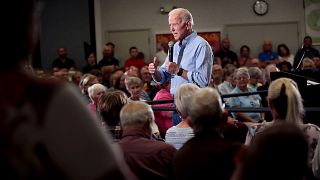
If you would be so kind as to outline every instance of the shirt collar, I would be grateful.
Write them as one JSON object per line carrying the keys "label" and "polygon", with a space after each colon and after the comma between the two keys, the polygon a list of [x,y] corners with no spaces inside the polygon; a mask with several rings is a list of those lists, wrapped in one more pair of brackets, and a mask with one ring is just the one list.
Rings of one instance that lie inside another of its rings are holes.
{"label": "shirt collar", "polygon": [[197,36],[197,34],[194,30],[192,33],[183,39],[179,41],[179,45],[181,48],[182,45],[186,45],[187,44]]}

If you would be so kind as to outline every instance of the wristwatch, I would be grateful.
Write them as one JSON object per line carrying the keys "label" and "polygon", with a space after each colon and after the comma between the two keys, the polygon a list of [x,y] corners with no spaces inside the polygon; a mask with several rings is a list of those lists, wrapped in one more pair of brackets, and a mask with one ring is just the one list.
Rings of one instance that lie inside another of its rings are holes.
{"label": "wristwatch", "polygon": [[179,76],[181,76],[183,73],[184,69],[182,68],[180,68],[177,74]]}

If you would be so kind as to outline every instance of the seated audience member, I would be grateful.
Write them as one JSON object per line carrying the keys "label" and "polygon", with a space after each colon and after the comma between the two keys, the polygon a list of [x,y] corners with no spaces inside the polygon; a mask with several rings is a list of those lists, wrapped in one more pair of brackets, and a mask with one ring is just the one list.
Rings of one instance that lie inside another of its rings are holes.
{"label": "seated audience member", "polygon": [[252,58],[250,56],[250,49],[247,45],[243,45],[242,47],[241,45],[240,52],[240,56],[238,60],[238,67],[243,67],[241,66],[249,67],[251,66],[251,62]]}
{"label": "seated audience member", "polygon": [[89,109],[96,118],[97,116],[97,106],[99,97],[106,93],[106,87],[101,84],[97,83],[98,84],[94,84],[88,88],[88,95],[91,100],[91,102],[87,105]]}
{"label": "seated audience member", "polygon": [[[172,127],[172,116],[173,112],[171,111],[154,111],[155,119],[155,121],[159,129],[161,138],[165,139],[165,135],[167,130]],[[170,92],[171,84],[171,80],[168,80],[166,83],[162,84],[161,85],[162,88],[158,91],[153,100],[169,100],[173,99],[173,98]],[[163,104],[153,105],[154,107],[158,106],[163,107],[172,107],[175,105],[172,103],[164,103],[166,104],[161,103]]]}
{"label": "seated audience member", "polygon": [[209,82],[209,87],[212,87],[218,89],[218,84],[219,86],[222,82],[223,78],[223,73],[224,73],[221,65],[219,64],[214,64],[212,68],[212,72],[210,81]]}
{"label": "seated audience member", "polygon": [[61,69],[67,68],[65,69],[69,70],[72,70],[76,68],[74,60],[67,57],[67,49],[63,47],[61,47],[57,49],[57,50],[59,57],[57,59],[53,60],[52,65],[53,72],[58,71]]}
{"label": "seated audience member", "polygon": [[303,60],[301,69],[304,70],[310,70],[308,69],[312,70],[316,69],[316,67],[313,60],[309,58],[304,58],[304,60]]}
{"label": "seated audience member", "polygon": [[290,71],[292,70],[292,66],[289,62],[285,61],[283,61],[281,62],[276,65],[279,69],[279,71],[283,72]]}
{"label": "seated audience member", "polygon": [[103,50],[103,58],[99,61],[98,66],[99,64],[100,68],[104,66],[108,66],[110,65],[115,67],[115,68],[119,67],[119,61],[118,59],[114,57],[114,51],[115,45],[113,43],[109,42],[105,44]]}
{"label": "seated audience member", "polygon": [[144,60],[144,59],[138,57],[138,52],[139,54],[137,47],[130,47],[129,51],[130,57],[125,61],[124,66],[126,71],[128,70],[130,66],[134,66],[138,68],[138,69],[142,69],[141,68],[148,65]]}
{"label": "seated audience member", "polygon": [[279,79],[272,81],[269,87],[268,92],[268,98],[269,108],[271,112],[273,119],[271,122],[266,122],[250,126],[247,136],[246,140],[246,144],[249,145],[256,135],[263,132],[263,130],[274,125],[278,123],[285,122],[293,124],[302,129],[308,139],[309,147],[309,162],[311,162],[313,158],[315,149],[320,135],[320,131],[319,127],[313,124],[303,124],[304,108],[301,96],[296,83],[292,80],[288,78],[279,78]]}
{"label": "seated audience member", "polygon": [[23,0],[18,2],[14,1],[8,1],[1,7],[16,10],[9,14],[1,17],[4,24],[9,24],[2,31],[5,35],[2,39],[4,53],[2,57],[5,61],[1,61],[0,72],[0,80],[7,84],[0,86],[1,99],[0,108],[1,123],[0,128],[0,140],[1,144],[0,157],[0,164],[1,170],[0,179],[123,179],[132,179],[132,173],[128,174],[129,170],[119,151],[119,147],[111,143],[110,135],[104,135],[102,129],[98,127],[87,108],[79,93],[75,87],[69,83],[59,81],[47,78],[43,79],[38,78],[25,69],[36,47],[40,14],[38,1],[32,0]]}
{"label": "seated audience member", "polygon": [[111,76],[115,69],[114,66],[108,65],[110,66],[105,66],[101,67],[101,80],[102,84],[108,88],[110,88],[110,82],[109,80]]}
{"label": "seated audience member", "polygon": [[131,169],[134,174],[141,180],[162,179],[173,179],[172,167],[173,159],[175,155],[177,150],[173,146],[161,141],[156,141],[152,139],[152,132],[151,125],[154,120],[154,115],[151,106],[143,102],[138,101],[134,101],[127,104],[121,109],[120,114],[120,119],[121,125],[123,132],[121,140],[118,142],[121,148],[125,159],[128,165]]}
{"label": "seated audience member", "polygon": [[280,44],[279,46],[278,44],[277,51],[277,52],[279,56],[279,62],[283,62],[284,61],[288,62],[292,65],[293,65],[294,57],[294,55],[290,53],[290,51],[286,44]]}
{"label": "seated audience member", "polygon": [[157,83],[154,82],[150,73],[149,74],[148,66],[145,66],[140,69],[140,76],[143,83],[143,90],[147,93],[151,100],[152,99],[153,99],[158,91],[159,87],[158,87]]}
{"label": "seated audience member", "polygon": [[268,64],[277,64],[278,62],[278,55],[277,53],[273,51],[272,42],[269,40],[264,40],[262,47],[263,48],[262,52],[259,53],[258,57],[260,61],[261,68],[265,68]]}
{"label": "seated audience member", "polygon": [[190,127],[189,116],[190,101],[192,97],[197,90],[199,90],[199,87],[194,84],[190,83],[187,83],[182,85],[178,88],[174,97],[175,105],[176,105],[176,109],[181,118],[181,122],[175,126],[173,126],[167,130],[165,137],[165,138],[166,143],[172,144],[178,151],[183,145],[186,142],[191,138],[194,137],[193,129]]}
{"label": "seated audience member", "polygon": [[[97,77],[98,83],[105,85],[103,83],[103,75],[102,70],[98,69],[94,69],[90,71],[89,74],[91,74]],[[107,85],[106,87],[108,87]]]}
{"label": "seated audience member", "polygon": [[304,133],[295,125],[287,123],[281,123],[265,130],[263,133],[259,134],[253,142],[243,154],[242,157],[239,157],[240,161],[235,171],[231,180],[282,180],[286,179],[295,180],[303,180],[307,179],[308,165],[308,143]]}
{"label": "seated audience member", "polygon": [[[224,82],[218,85],[218,90],[221,95],[228,94],[230,94],[235,87],[236,85],[236,83],[234,79],[234,74],[236,70],[236,67],[232,64],[228,64],[223,68],[224,74],[223,72],[224,78]],[[228,102],[228,98],[224,98],[224,102],[226,103]]]}
{"label": "seated audience member", "polygon": [[[279,70],[275,64],[270,64],[266,66],[265,71],[265,83],[261,86],[257,88],[257,91],[267,91],[271,82],[271,80],[270,73],[275,72],[279,72]],[[267,95],[268,97],[268,92],[264,93],[261,93],[259,94],[261,98],[261,103],[262,107],[268,107],[268,102]],[[264,115],[264,119],[269,122],[270,121],[272,120],[272,117],[270,112],[265,112]]]}
{"label": "seated audience member", "polygon": [[79,86],[81,90],[81,92],[86,102],[89,103],[91,102],[91,100],[88,94],[88,88],[94,84],[97,84],[98,82],[98,80],[96,76],[89,74],[85,74],[82,79],[84,80],[80,80],[80,82]]}
{"label": "seated audience member", "polygon": [[[140,78],[136,77],[128,77],[130,76],[126,77],[125,82],[126,88],[130,94],[129,101],[129,102],[134,101],[150,101],[150,99],[146,92],[142,90],[142,81]],[[154,121],[152,124],[152,132],[158,137],[160,137],[160,133],[157,125]]]}
{"label": "seated audience member", "polygon": [[125,78],[125,85],[127,90],[130,94],[129,100],[136,101],[149,101],[151,100],[147,93],[143,90],[143,86],[142,81],[139,77],[131,77],[129,76]]}
{"label": "seated audience member", "polygon": [[313,57],[313,60],[316,67],[316,69],[320,70],[320,55]]}
{"label": "seated audience member", "polygon": [[230,40],[226,37],[225,39],[224,37],[221,43],[222,45],[220,50],[215,54],[215,56],[217,59],[217,63],[221,65],[222,67],[222,68],[227,64],[232,64],[238,67],[238,58],[236,54],[236,53],[231,50],[230,49]]}
{"label": "seated audience member", "polygon": [[[246,67],[240,67],[242,68],[238,68],[235,74],[237,82],[236,86],[231,93],[238,93],[255,92],[256,90],[247,86],[250,79],[250,76]],[[244,96],[232,97],[229,99],[229,103],[230,107],[243,107],[248,108],[248,107],[252,108],[256,108],[261,106],[260,101],[261,99],[259,95],[255,94],[256,95]],[[238,112],[234,113],[235,118],[239,120],[239,121],[248,122],[256,122],[261,121],[262,117],[260,113],[251,113],[241,112]]]}
{"label": "seated audience member", "polygon": [[78,86],[80,82],[83,75],[81,71],[69,71],[69,76],[71,76],[71,81],[74,85]]}
{"label": "seated audience member", "polygon": [[262,81],[262,72],[260,68],[256,67],[250,67],[249,66],[248,71],[250,77],[249,82],[247,86],[249,87],[247,88],[252,88],[256,90],[258,90],[256,89],[262,85],[261,83]]}
{"label": "seated audience member", "polygon": [[293,66],[294,69],[301,69],[301,63],[299,67],[298,66],[302,58],[308,58],[313,59],[311,58],[316,57],[320,55],[319,51],[314,47],[313,46],[312,38],[310,36],[306,36],[305,35],[303,44],[302,46],[297,52],[295,55]]}
{"label": "seated audience member", "polygon": [[126,94],[122,91],[118,90],[114,90],[106,93],[101,96],[98,101],[97,105],[97,109],[101,119],[100,123],[105,130],[109,130],[110,131],[114,141],[115,142],[119,141],[121,137],[120,116],[120,112],[123,106],[127,104],[128,102],[128,98]]}
{"label": "seated audience member", "polygon": [[175,179],[179,180],[196,179],[210,179],[229,180],[235,167],[234,158],[238,151],[242,148],[242,144],[234,141],[228,140],[223,138],[223,130],[227,121],[227,115],[222,106],[221,98],[217,90],[208,87],[206,88],[202,88],[196,91],[193,96],[190,105],[190,109],[189,113],[190,117],[190,124],[194,131],[195,136],[189,140],[180,148],[175,157],[173,165],[174,169]]}
{"label": "seated audience member", "polygon": [[96,56],[94,52],[90,52],[88,55],[87,60],[87,65],[85,65],[82,69],[82,73],[89,73],[91,70],[96,69],[100,70],[100,66],[97,63]]}

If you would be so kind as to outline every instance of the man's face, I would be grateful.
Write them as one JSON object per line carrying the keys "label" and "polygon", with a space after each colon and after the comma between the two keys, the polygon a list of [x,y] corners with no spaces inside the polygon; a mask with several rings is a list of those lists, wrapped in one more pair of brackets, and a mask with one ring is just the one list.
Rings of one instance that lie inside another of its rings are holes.
{"label": "man's face", "polygon": [[112,54],[113,50],[112,46],[104,46],[103,52],[103,56],[108,57],[110,57]]}
{"label": "man's face", "polygon": [[187,36],[190,29],[190,23],[189,21],[185,22],[182,21],[182,18],[180,18],[178,13],[175,13],[169,16],[169,22],[170,30],[173,35],[175,40],[181,40]]}
{"label": "man's face", "polygon": [[58,51],[59,57],[62,58],[66,58],[67,56],[67,50],[64,48],[59,48]]}

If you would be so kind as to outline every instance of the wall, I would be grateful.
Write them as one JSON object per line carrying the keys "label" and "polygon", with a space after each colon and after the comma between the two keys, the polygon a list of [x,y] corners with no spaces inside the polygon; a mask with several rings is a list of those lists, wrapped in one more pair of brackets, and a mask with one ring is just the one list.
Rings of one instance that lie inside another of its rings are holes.
{"label": "wall", "polygon": [[[235,24],[275,23],[288,22],[298,22],[299,39],[302,41],[305,32],[304,23],[304,15],[303,0],[267,0],[271,8],[266,16],[256,16],[252,10],[253,0],[200,0],[196,1],[186,0],[117,0],[95,0],[101,5],[96,16],[101,20],[95,23],[102,29],[96,35],[100,42],[97,42],[97,55],[101,57],[101,47],[105,41],[106,37],[105,33],[108,31],[122,30],[151,29],[153,37],[157,33],[169,33],[167,18],[167,15],[160,14],[159,8],[162,6],[166,6],[170,7],[174,6],[183,7],[189,9],[192,14],[195,21],[194,29],[199,32],[202,31],[222,31],[222,37],[225,36],[225,26]],[[151,44],[154,44],[154,39],[151,39]],[[152,51],[155,52],[155,46]],[[260,44],[262,42],[256,42]]]}
{"label": "wall", "polygon": [[44,7],[41,21],[40,44],[41,59],[43,68],[51,70],[51,66],[53,59],[57,58],[57,47],[66,47],[68,51],[68,56],[76,61],[77,67],[82,68],[86,63],[84,55],[84,50],[83,41],[90,43],[89,16],[88,0],[43,0],[44,4]]}

